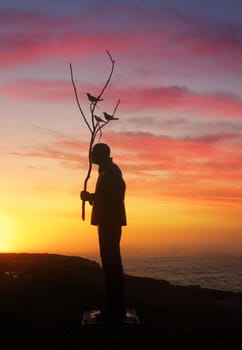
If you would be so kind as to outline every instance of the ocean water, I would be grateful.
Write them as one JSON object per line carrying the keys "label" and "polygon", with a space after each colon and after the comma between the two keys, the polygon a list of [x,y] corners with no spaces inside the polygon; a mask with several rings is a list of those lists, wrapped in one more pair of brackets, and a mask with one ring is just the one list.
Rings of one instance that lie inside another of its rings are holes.
{"label": "ocean water", "polygon": [[162,257],[157,256],[155,257],[123,257],[124,270],[126,274],[144,277],[149,277],[162,280],[166,280],[174,285],[198,285],[202,287],[223,290],[238,292],[242,292],[242,257]]}

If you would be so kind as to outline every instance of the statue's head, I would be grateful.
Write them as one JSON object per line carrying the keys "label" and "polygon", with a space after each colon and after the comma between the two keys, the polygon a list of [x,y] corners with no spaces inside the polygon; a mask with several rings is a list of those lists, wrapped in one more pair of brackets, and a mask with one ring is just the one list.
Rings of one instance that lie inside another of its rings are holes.
{"label": "statue's head", "polygon": [[107,144],[103,143],[97,143],[99,144],[95,144],[92,149],[91,154],[92,163],[100,165],[101,164],[110,159],[110,155],[111,151],[109,146]]}

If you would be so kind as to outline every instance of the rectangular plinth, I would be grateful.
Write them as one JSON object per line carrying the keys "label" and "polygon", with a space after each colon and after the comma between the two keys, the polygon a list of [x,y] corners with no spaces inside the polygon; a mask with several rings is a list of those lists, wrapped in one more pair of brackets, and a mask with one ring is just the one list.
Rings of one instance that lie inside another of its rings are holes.
{"label": "rectangular plinth", "polygon": [[[92,325],[103,324],[107,323],[99,317],[101,313],[101,311],[97,309],[93,310],[88,310],[83,313],[82,320],[82,325]],[[140,324],[140,321],[135,310],[136,309],[126,309],[126,314],[124,320],[119,324],[133,324],[135,325]],[[111,324],[113,323],[111,322],[107,322]]]}

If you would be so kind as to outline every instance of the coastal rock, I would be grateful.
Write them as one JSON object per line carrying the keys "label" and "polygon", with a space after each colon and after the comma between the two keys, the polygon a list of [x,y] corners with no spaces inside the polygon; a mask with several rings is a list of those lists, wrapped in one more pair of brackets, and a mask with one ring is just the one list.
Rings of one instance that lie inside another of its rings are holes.
{"label": "coastal rock", "polygon": [[[242,324],[242,293],[238,293],[202,288],[198,286],[174,286],[166,281],[125,275],[125,283],[127,307],[135,309],[141,322],[140,327],[136,328],[116,329],[111,331],[104,328],[83,329],[81,325],[81,318],[84,311],[103,307],[105,299],[104,277],[100,265],[93,261],[79,257],[53,254],[13,254],[1,253],[0,258],[0,310],[2,335],[10,339],[14,338],[29,339],[33,338],[42,341],[48,340],[57,344],[81,344],[86,343],[90,346],[104,345],[112,347],[113,342],[119,343],[119,348],[127,348],[128,344],[132,344],[136,346],[186,343],[191,344],[192,339],[201,339],[201,343],[209,338],[213,343],[218,345],[235,340],[240,342],[242,338],[241,334]],[[106,334],[116,335],[115,339]]]}

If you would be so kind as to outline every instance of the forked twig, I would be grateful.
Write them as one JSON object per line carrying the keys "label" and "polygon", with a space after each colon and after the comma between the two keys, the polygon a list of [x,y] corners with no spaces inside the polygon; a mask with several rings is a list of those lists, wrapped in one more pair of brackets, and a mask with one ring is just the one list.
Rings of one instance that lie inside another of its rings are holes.
{"label": "forked twig", "polygon": [[[115,62],[108,50],[106,50],[108,56],[111,62],[111,69],[107,79],[103,87],[97,97],[93,97],[90,103],[90,116],[91,122],[89,122],[81,106],[78,95],[74,79],[72,66],[70,62],[70,67],[71,79],[74,91],[75,97],[78,107],[83,119],[89,130],[91,135],[89,144],[88,155],[88,159],[89,163],[86,177],[84,181],[84,186],[83,190],[86,191],[87,189],[87,184],[91,174],[92,166],[91,151],[98,133],[99,133],[99,141],[102,136],[102,131],[103,127],[109,123],[111,119],[102,120],[101,118],[96,118],[95,111],[99,102],[103,100],[102,97],[109,84],[113,74]],[[85,220],[85,201],[82,201],[82,220]],[[115,114],[120,102],[119,99],[111,116],[114,117],[114,113]]]}

